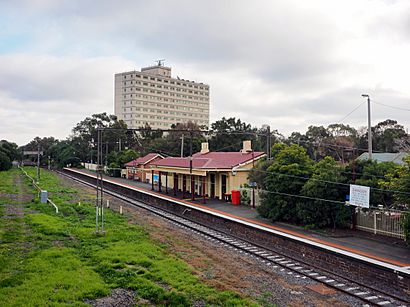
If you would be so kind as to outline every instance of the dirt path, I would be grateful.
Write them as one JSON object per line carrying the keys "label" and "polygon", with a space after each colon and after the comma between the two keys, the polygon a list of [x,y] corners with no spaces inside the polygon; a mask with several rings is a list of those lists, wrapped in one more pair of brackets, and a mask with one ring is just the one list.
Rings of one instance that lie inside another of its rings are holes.
{"label": "dirt path", "polygon": [[4,227],[3,231],[9,235],[10,243],[16,248],[20,248],[27,252],[32,246],[31,242],[24,239],[30,235],[30,230],[28,226],[24,221],[24,217],[27,211],[26,207],[29,202],[31,202],[33,195],[24,181],[24,174],[17,172],[13,174],[13,182],[16,192],[15,194],[10,194],[2,195],[9,201],[5,201],[3,207],[3,225]]}
{"label": "dirt path", "polygon": [[[362,306],[361,302],[333,290],[326,294],[320,294],[306,287],[319,283],[305,279],[298,279],[293,276],[284,274],[280,271],[272,271],[265,265],[250,257],[244,255],[211,242],[182,229],[144,210],[136,208],[109,196],[104,197],[110,200],[110,208],[119,212],[119,206],[123,206],[124,212],[129,217],[129,223],[141,225],[149,232],[151,237],[167,248],[168,252],[175,255],[191,265],[195,274],[206,283],[222,290],[231,290],[252,298],[264,306]],[[94,190],[66,178],[62,178],[64,184],[82,191],[80,198],[90,200],[95,194]]]}

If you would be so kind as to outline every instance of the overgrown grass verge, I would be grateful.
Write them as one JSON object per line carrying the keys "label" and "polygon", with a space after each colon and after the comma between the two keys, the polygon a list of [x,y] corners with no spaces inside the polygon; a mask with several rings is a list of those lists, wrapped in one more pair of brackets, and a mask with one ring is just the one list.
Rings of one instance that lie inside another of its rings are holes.
{"label": "overgrown grass verge", "polygon": [[[58,305],[83,305],[85,299],[92,299],[109,295],[110,289],[123,288],[134,290],[138,299],[153,305],[172,306],[188,306],[200,303],[212,306],[249,306],[255,304],[249,300],[229,291],[220,291],[202,283],[187,264],[168,252],[162,245],[151,240],[148,233],[142,227],[128,224],[126,218],[109,210],[105,211],[105,226],[107,231],[105,235],[95,235],[95,211],[94,204],[78,204],[78,193],[75,189],[64,187],[57,175],[42,170],[40,186],[50,192],[50,197],[61,210],[57,216],[51,206],[39,203],[37,198],[26,206],[28,210],[24,218],[17,222],[26,224],[31,231],[27,238],[32,246],[26,256],[20,258],[18,271],[5,273],[0,270],[0,302],[6,302],[10,305],[21,306]],[[22,239],[20,231],[10,244],[14,244]],[[25,168],[30,175],[35,175],[35,168]],[[0,232],[0,240],[4,240],[5,234]]]}

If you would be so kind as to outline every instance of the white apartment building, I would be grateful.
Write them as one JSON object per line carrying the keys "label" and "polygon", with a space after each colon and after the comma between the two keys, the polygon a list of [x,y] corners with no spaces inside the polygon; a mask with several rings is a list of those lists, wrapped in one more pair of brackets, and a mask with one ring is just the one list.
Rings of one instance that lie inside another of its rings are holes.
{"label": "white apartment building", "polygon": [[160,60],[158,65],[149,67],[142,68],[141,71],[132,71],[115,74],[115,96],[114,100],[115,108],[114,112],[118,119],[123,119],[129,128],[139,128],[147,123],[153,128],[158,129],[168,129],[172,124],[181,123],[192,122],[209,127],[209,113],[210,109],[209,92],[209,85],[188,80],[171,77],[171,68],[163,66]]}

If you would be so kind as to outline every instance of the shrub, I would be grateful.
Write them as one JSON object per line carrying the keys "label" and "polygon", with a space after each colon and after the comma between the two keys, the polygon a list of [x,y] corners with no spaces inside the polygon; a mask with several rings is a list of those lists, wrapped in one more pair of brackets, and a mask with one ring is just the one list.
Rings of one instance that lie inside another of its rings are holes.
{"label": "shrub", "polygon": [[8,170],[10,169],[12,165],[10,159],[4,152],[0,151],[0,171]]}

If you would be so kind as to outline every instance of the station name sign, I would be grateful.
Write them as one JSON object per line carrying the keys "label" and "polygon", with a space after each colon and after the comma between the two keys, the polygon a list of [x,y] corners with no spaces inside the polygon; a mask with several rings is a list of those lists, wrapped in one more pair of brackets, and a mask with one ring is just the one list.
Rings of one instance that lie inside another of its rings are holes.
{"label": "station name sign", "polygon": [[369,208],[370,196],[370,188],[371,187],[358,185],[350,184],[350,194],[349,205],[351,205],[365,208]]}
{"label": "station name sign", "polygon": [[23,151],[23,155],[39,155],[37,154],[43,155],[43,151]]}

